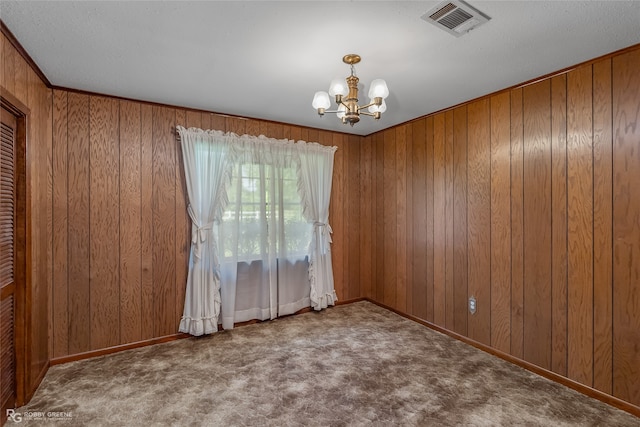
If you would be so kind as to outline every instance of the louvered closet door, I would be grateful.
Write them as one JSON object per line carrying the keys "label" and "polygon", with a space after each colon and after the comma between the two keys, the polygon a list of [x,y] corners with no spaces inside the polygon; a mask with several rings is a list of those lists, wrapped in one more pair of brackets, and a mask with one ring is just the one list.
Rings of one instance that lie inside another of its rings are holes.
{"label": "louvered closet door", "polygon": [[14,115],[3,108],[1,113],[0,150],[0,345],[0,382],[2,409],[0,417],[4,416],[5,408],[13,408],[16,398],[16,372],[15,339],[15,293],[16,289],[15,276],[15,214],[16,210],[15,161],[15,138],[16,120]]}

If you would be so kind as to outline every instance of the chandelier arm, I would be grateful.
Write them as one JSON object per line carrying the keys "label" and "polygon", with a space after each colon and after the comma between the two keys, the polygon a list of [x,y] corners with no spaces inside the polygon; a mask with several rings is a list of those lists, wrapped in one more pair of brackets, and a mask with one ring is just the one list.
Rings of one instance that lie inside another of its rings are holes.
{"label": "chandelier arm", "polygon": [[382,98],[374,98],[374,100],[368,104],[358,107],[358,111],[360,111],[362,109],[369,108],[367,107],[374,106],[380,106],[382,103]]}
{"label": "chandelier arm", "polygon": [[342,105],[346,108],[348,109],[350,107],[342,100],[338,103],[337,104],[338,106]]}
{"label": "chandelier arm", "polygon": [[[371,106],[378,105],[374,102],[371,102],[371,103],[361,106],[358,107],[358,111],[365,109]],[[367,115],[371,115],[373,114],[369,114]]]}
{"label": "chandelier arm", "polygon": [[359,114],[368,116],[372,117],[377,120],[380,119],[382,113],[378,112],[373,113],[365,112],[360,112]]}

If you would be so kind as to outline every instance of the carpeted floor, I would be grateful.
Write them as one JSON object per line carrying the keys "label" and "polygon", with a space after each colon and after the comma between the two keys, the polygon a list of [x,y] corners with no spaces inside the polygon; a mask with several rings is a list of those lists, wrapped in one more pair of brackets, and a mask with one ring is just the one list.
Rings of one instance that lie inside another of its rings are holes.
{"label": "carpeted floor", "polygon": [[475,426],[515,425],[540,426],[640,426],[640,419],[569,389],[367,302],[361,302],[238,328],[199,339],[185,339],[87,360],[52,367],[29,405],[18,410],[23,416],[22,425],[109,425],[298,426],[356,426],[360,425]]}

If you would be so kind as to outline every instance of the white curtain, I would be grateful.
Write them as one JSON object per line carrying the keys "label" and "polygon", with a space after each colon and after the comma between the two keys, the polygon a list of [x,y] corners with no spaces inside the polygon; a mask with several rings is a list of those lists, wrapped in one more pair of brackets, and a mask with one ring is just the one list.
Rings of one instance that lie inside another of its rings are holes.
{"label": "white curtain", "polygon": [[234,323],[255,319],[265,320],[292,313],[311,304],[317,311],[336,302],[331,262],[328,212],[335,147],[326,147],[319,144],[232,134],[177,126],[182,145],[192,230],[192,240],[184,311],[179,330],[193,335],[209,334],[216,331],[221,320],[224,329],[231,329]]}
{"label": "white curtain", "polygon": [[303,218],[301,201],[298,192],[298,178],[296,172],[299,161],[295,145],[285,140],[244,136],[236,141],[234,148],[239,152],[233,169],[229,193],[229,203],[219,227],[220,235],[222,315],[223,329],[233,328],[234,323],[255,319],[264,320],[291,313],[310,305],[310,291],[307,255],[312,226]]}
{"label": "white curtain", "polygon": [[227,202],[226,190],[230,179],[233,157],[231,147],[222,137],[222,132],[207,132],[197,129],[188,130],[178,126],[183,154],[186,184],[189,201],[188,212],[192,222],[192,238],[185,301],[183,314],[178,331],[198,336],[215,332],[217,328],[221,302],[220,295],[220,280],[218,266],[217,241],[214,229],[214,223],[219,220]]}
{"label": "white curtain", "polygon": [[320,310],[334,304],[337,299],[334,286],[330,245],[332,241],[331,236],[332,230],[329,223],[329,209],[332,179],[334,156],[337,147],[324,147],[317,144],[298,142],[298,152],[300,160],[299,176],[300,190],[303,206],[303,214],[307,220],[313,224],[312,240],[309,249],[309,262],[310,292],[311,306],[316,310]]}

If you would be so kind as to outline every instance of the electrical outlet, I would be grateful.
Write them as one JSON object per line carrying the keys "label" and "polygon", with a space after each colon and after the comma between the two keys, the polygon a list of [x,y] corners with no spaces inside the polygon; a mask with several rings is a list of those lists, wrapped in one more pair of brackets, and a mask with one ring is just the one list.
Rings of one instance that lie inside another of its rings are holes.
{"label": "electrical outlet", "polygon": [[469,311],[471,314],[475,314],[477,307],[477,302],[474,296],[471,296],[469,299]]}

